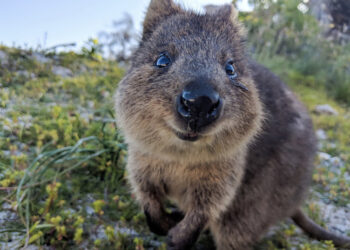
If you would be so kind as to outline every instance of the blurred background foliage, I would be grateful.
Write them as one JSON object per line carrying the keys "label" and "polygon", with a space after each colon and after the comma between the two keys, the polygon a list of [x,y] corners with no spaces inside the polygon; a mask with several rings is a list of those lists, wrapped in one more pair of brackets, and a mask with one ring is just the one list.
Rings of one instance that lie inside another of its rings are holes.
{"label": "blurred background foliage", "polygon": [[[29,246],[36,249],[75,249],[79,248],[96,249],[165,249],[164,238],[151,234],[146,226],[144,217],[131,194],[126,181],[125,159],[127,155],[127,148],[116,125],[113,107],[113,94],[127,67],[133,51],[139,38],[130,15],[126,15],[121,20],[115,21],[113,32],[101,32],[98,37],[89,39],[79,51],[60,51],[60,46],[69,47],[74,45],[60,45],[45,49],[31,49],[0,47],[0,249],[15,249]],[[317,105],[326,103],[331,105],[339,115],[328,116],[311,113],[315,126],[323,136],[318,149],[324,154],[316,160],[317,167],[313,177],[313,190],[305,208],[309,215],[320,224],[326,225],[321,209],[326,204],[342,208],[350,203],[350,148],[348,139],[350,135],[350,57],[348,0],[322,0],[318,1],[294,0],[252,0],[253,8],[252,12],[241,12],[239,17],[247,29],[247,51],[251,56],[281,77],[302,99],[311,112]],[[292,224],[282,223],[256,249],[334,249],[331,242],[311,241]],[[203,235],[197,249],[210,249],[213,245],[207,235]]]}
{"label": "blurred background foliage", "polygon": [[[276,0],[252,0],[255,7],[253,12],[245,13],[240,13],[240,18],[244,23],[247,28],[248,36],[248,41],[252,51],[252,55],[259,61],[271,68],[278,74],[284,74],[296,82],[302,78],[308,80],[299,82],[317,88],[325,88],[329,94],[344,103],[350,104],[350,30],[349,1],[344,0],[332,1],[310,1],[290,0],[286,1]],[[346,20],[341,19],[340,23],[335,22],[339,20],[333,17],[339,15],[346,15]],[[337,12],[332,9],[344,2],[344,9],[340,8]],[[337,27],[336,31],[332,32]]]}

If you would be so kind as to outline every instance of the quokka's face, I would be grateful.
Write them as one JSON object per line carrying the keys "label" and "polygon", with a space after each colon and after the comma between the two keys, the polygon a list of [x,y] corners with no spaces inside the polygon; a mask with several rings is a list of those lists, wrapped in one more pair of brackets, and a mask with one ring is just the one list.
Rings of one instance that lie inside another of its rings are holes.
{"label": "quokka's face", "polygon": [[[239,27],[232,22],[230,14],[222,15],[219,11],[210,15],[200,15],[188,12],[177,13],[161,21],[150,35],[142,41],[139,48],[132,57],[132,64],[130,70],[120,84],[116,96],[116,107],[119,126],[123,129],[127,142],[132,146],[139,146],[145,150],[155,152],[166,156],[171,155],[177,157],[177,153],[183,157],[187,154],[214,153],[223,152],[226,148],[238,144],[258,126],[261,110],[254,84],[251,79],[243,49]],[[232,11],[230,7],[226,5],[226,12]]]}

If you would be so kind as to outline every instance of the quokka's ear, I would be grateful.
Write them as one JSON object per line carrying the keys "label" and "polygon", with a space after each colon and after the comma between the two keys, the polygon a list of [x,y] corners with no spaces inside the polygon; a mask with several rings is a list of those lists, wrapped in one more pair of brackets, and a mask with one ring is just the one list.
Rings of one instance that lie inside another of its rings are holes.
{"label": "quokka's ear", "polygon": [[177,5],[171,0],[151,0],[150,4],[147,10],[145,19],[143,25],[143,32],[142,39],[143,41],[147,40],[158,25],[164,20],[169,17],[173,15],[184,12],[181,8],[181,7]]}
{"label": "quokka's ear", "polygon": [[228,4],[220,6],[214,5],[209,5],[205,6],[206,11],[206,15],[210,15],[223,21],[229,23],[233,24],[237,33],[242,39],[243,42],[245,40],[244,39],[247,35],[246,31],[238,19],[238,12],[236,8],[231,4]]}
{"label": "quokka's ear", "polygon": [[231,4],[226,4],[221,6],[213,5],[209,5],[205,6],[206,12],[209,15],[215,15],[221,18],[223,18],[231,21],[232,22],[237,22],[238,16],[238,12],[235,7]]}

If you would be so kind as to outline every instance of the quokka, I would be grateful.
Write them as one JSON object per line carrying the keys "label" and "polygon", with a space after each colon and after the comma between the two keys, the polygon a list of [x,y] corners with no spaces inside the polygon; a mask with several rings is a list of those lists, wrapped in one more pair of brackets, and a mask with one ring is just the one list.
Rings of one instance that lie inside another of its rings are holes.
{"label": "quokka", "polygon": [[[214,239],[217,249],[248,249],[257,243],[271,225],[289,217],[309,235],[318,239],[331,240],[338,246],[350,246],[350,239],[326,231],[305,216],[300,208],[309,188],[316,147],[316,143],[311,120],[305,108],[283,82],[267,69],[250,59],[245,53],[243,29],[237,18],[237,13],[231,4],[208,9],[206,15],[184,10],[170,0],[151,0],[144,22],[142,39],[132,58],[130,69],[119,84],[115,97],[118,126],[123,130],[129,148],[127,167],[132,188],[145,213],[150,230],[155,233],[167,236],[167,249],[188,249],[194,245],[201,231],[209,229]],[[167,213],[163,205],[165,200],[172,200],[181,212]]]}

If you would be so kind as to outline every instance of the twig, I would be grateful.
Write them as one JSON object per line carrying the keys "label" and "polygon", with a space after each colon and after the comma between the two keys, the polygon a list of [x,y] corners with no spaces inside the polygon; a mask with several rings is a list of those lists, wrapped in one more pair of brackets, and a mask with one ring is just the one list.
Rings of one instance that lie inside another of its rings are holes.
{"label": "twig", "polygon": [[51,50],[55,50],[60,47],[75,47],[76,45],[76,43],[64,43],[66,44],[61,44],[55,45],[44,50],[44,52],[47,52]]}

